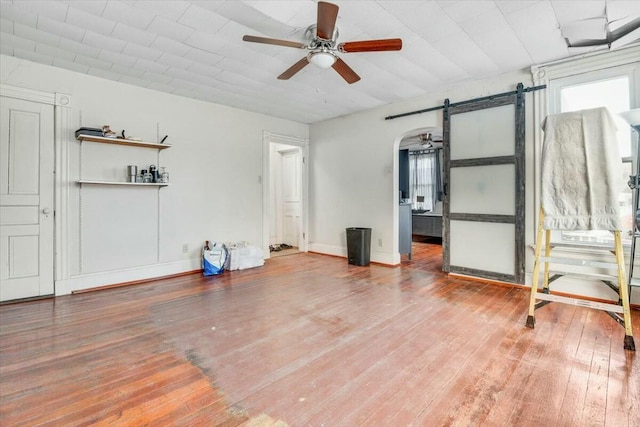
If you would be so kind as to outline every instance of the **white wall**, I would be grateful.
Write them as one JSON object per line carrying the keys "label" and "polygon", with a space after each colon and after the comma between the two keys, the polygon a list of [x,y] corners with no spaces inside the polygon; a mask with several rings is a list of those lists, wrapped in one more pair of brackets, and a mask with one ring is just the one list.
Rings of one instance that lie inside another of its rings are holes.
{"label": "white wall", "polygon": [[[311,212],[310,235],[310,250],[337,255],[346,255],[346,227],[372,227],[371,260],[388,264],[399,264],[397,228],[398,185],[396,177],[398,144],[401,138],[412,130],[433,126],[442,128],[442,110],[385,121],[386,116],[442,105],[447,97],[453,102],[514,90],[518,82],[531,86],[531,74],[523,71],[481,81],[472,82],[412,100],[381,107],[368,111],[318,123],[311,124],[310,208]],[[531,113],[527,111],[527,148],[532,146],[531,117]],[[528,171],[533,169],[527,164],[527,177],[531,176]],[[532,241],[533,234],[528,232],[528,241]]]}
{"label": "white wall", "polygon": [[[57,271],[56,294],[64,294],[74,290],[159,276],[197,269],[200,265],[200,248],[204,240],[245,241],[266,246],[269,242],[263,242],[262,165],[262,143],[263,131],[306,139],[310,136],[309,251],[346,256],[346,227],[372,227],[372,261],[391,264],[400,262],[397,247],[397,151],[399,140],[411,130],[432,126],[442,126],[442,113],[438,111],[386,121],[385,116],[441,105],[446,97],[453,102],[513,90],[518,82],[531,86],[530,72],[522,71],[462,85],[408,101],[318,123],[311,126],[149,90],[0,55],[0,83],[43,91],[70,94],[72,101],[72,128],[110,124],[114,129],[155,142],[157,135],[169,135],[167,142],[175,146],[160,153],[160,165],[166,166],[171,175],[171,186],[152,193],[141,193],[138,187],[117,193],[103,187],[82,188],[82,222],[80,216],[80,187],[72,181],[79,178],[79,144],[69,135],[69,194],[63,252],[56,257],[68,263]],[[83,157],[91,166],[82,172],[106,176],[122,173],[128,163],[152,163],[158,160],[154,151],[106,146],[83,148]],[[533,127],[531,98],[527,96],[527,182],[526,243],[533,244]],[[527,272],[532,270],[532,254],[527,251]],[[80,225],[95,224],[81,232],[85,247],[81,247]],[[183,243],[189,244],[190,253],[182,254]]]}
{"label": "white wall", "polygon": [[[80,143],[69,137],[69,169],[68,232],[63,238],[68,243],[57,259],[67,259],[67,274],[56,281],[56,294],[68,293],[74,290],[159,276],[197,269],[200,265],[200,248],[205,240],[226,241],[246,241],[263,247],[262,236],[262,145],[263,131],[308,139],[308,125],[172,95],[17,59],[2,55],[0,59],[0,83],[47,92],[71,95],[71,127],[99,127],[108,123],[113,130],[154,142],[167,133],[172,148],[161,151],[88,143],[82,145],[82,179],[125,179],[125,166],[129,164],[167,166],[171,186],[160,189],[113,187],[79,185],[74,182],[80,177]],[[189,253],[182,253],[183,244],[189,244]],[[62,176],[68,171],[58,171]]]}

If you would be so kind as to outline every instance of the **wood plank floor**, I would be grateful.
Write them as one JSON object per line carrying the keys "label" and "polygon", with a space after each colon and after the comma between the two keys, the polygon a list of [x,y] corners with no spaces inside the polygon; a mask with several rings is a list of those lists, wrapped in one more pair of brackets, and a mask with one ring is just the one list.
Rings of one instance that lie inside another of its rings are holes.
{"label": "wood plank floor", "polygon": [[[536,330],[525,329],[528,291],[453,278],[441,273],[441,246],[427,243],[414,243],[414,259],[395,269],[377,265],[362,267],[348,265],[345,259],[312,254],[300,254],[268,260],[263,267],[205,278],[197,274],[128,287],[0,306],[0,426],[155,425],[206,426],[640,426],[640,360],[636,354],[623,350],[624,330],[603,312],[553,303],[536,312]],[[632,312],[636,342],[640,344],[640,311]]]}

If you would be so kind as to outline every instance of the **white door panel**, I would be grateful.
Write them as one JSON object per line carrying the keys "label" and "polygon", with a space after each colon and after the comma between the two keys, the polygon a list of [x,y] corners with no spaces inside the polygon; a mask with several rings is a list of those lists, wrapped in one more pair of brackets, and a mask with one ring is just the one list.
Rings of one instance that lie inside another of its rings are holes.
{"label": "white door panel", "polygon": [[37,206],[0,206],[0,223],[7,226],[10,225],[33,224],[38,224],[39,216],[39,211]]}
{"label": "white door panel", "polygon": [[[451,246],[456,250],[451,252],[451,264],[457,266],[463,266],[471,269],[489,271],[509,275],[513,274],[515,259],[514,243],[515,239],[515,228],[514,224],[484,223],[472,221],[451,221]],[[483,254],[490,254],[490,256],[483,256]]]}
{"label": "white door panel", "polygon": [[17,278],[32,277],[39,275],[38,259],[29,255],[39,252],[39,240],[36,234],[31,235],[9,236],[8,241],[9,248],[8,251],[10,255],[9,272],[9,279]]}
{"label": "white door panel", "polygon": [[298,148],[292,152],[284,152],[282,161],[283,167],[283,195],[285,202],[300,202],[300,167],[299,163],[300,159],[300,154]]}
{"label": "white door panel", "polygon": [[452,168],[450,176],[451,188],[457,190],[451,192],[450,203],[450,212],[455,213],[500,214],[505,215],[515,215],[515,192],[514,188],[515,176],[515,170],[514,165],[493,165],[491,166],[480,166]]}
{"label": "white door panel", "polygon": [[450,146],[451,160],[474,158],[483,158],[497,156],[513,155],[515,151],[514,144],[505,143],[505,141],[513,142],[515,134],[515,104],[510,104],[497,107],[467,112],[451,116],[451,136],[456,138],[457,144]]}
{"label": "white door panel", "polygon": [[53,106],[34,102],[2,97],[0,108],[1,129],[0,136],[0,300],[4,301],[50,294],[54,293],[53,276],[53,169],[54,161],[53,126]]}

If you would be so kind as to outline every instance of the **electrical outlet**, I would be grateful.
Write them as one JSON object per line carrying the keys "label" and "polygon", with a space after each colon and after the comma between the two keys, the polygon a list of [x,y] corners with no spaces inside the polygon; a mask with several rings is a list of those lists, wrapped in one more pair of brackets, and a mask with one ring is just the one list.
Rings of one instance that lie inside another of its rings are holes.
{"label": "electrical outlet", "polygon": [[185,243],[185,244],[182,245],[182,252],[184,253],[188,253],[189,251],[189,245]]}
{"label": "electrical outlet", "polygon": [[378,240],[378,246],[381,247],[382,247],[382,240],[380,237]]}

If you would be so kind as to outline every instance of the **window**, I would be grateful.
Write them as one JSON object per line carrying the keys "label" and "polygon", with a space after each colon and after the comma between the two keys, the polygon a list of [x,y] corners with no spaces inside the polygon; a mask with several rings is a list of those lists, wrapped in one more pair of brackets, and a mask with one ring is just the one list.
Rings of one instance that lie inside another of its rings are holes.
{"label": "window", "polygon": [[[634,158],[636,147],[631,127],[617,115],[632,108],[634,73],[629,71],[628,66],[619,68],[576,75],[550,81],[550,114],[600,107],[607,107],[614,117],[618,128],[618,142],[623,163],[621,172],[623,185],[619,190],[620,211],[625,227],[622,231],[623,242],[629,245],[631,232],[633,226],[632,201],[633,194],[627,184],[628,179],[635,169]],[[575,243],[596,244],[611,243],[613,239],[612,232],[601,230],[591,231],[564,231],[560,233],[555,233],[552,239]]]}
{"label": "window", "polygon": [[409,161],[410,198],[412,203],[412,210],[420,210],[433,211],[438,200],[440,200],[440,171],[439,150],[422,150],[410,152]]}

